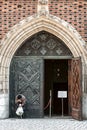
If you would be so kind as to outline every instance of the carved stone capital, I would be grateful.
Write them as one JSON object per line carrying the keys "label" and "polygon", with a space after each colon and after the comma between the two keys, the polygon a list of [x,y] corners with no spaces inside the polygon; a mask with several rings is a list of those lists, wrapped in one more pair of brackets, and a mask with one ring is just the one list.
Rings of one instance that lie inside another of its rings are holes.
{"label": "carved stone capital", "polygon": [[37,11],[39,12],[36,12],[40,15],[38,16],[45,15],[45,16],[49,13],[48,4],[48,0],[38,0],[38,4]]}
{"label": "carved stone capital", "polygon": [[39,0],[39,4],[44,5],[46,5],[48,0]]}

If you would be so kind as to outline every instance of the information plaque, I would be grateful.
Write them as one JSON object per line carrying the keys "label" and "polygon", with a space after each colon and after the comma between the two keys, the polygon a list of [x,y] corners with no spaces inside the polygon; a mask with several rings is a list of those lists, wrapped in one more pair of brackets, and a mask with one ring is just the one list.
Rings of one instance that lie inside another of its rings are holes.
{"label": "information plaque", "polygon": [[58,91],[58,96],[57,94],[58,98],[67,98],[67,91]]}

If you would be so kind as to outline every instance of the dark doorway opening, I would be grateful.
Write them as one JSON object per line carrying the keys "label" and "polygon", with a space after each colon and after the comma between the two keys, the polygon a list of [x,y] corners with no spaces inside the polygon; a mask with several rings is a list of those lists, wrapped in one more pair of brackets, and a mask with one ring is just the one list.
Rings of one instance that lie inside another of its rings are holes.
{"label": "dark doorway opening", "polygon": [[[45,59],[44,62],[44,80],[45,78],[44,87],[44,108],[46,108],[45,110],[44,111],[44,116],[49,116],[49,107],[48,103],[49,104],[50,93],[50,89],[52,92],[52,111],[51,109],[52,116],[61,116],[62,114],[62,102],[61,98],[58,97],[58,91],[66,91],[67,93],[67,98],[64,98],[63,101],[63,112],[64,116],[68,116],[68,110],[69,112],[68,107],[68,60],[64,59],[63,60],[49,59]],[[48,105],[47,109],[46,107]]]}
{"label": "dark doorway opening", "polygon": [[[52,106],[53,106],[53,115],[57,116],[56,115],[60,115],[61,116],[62,115],[62,109],[63,109],[63,115],[66,116],[68,115],[68,97],[67,98],[63,98],[63,106],[62,106],[62,98],[58,98],[58,91],[67,91],[68,92],[67,83],[56,83],[53,85],[53,103],[52,103]],[[62,107],[63,107],[63,108]]]}

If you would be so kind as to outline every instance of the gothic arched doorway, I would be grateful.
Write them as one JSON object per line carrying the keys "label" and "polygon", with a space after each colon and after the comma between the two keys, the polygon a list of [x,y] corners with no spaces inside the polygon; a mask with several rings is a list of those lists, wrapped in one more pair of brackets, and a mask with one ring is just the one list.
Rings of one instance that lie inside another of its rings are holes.
{"label": "gothic arched doorway", "polygon": [[[80,99],[78,98],[77,97],[77,102],[75,102],[76,96],[76,94],[80,94],[78,82],[79,82],[77,78],[79,77],[78,74],[79,69],[76,65],[79,63],[75,61],[73,64],[71,60],[73,56],[71,52],[68,48],[63,42],[63,41],[58,38],[55,36],[45,31],[42,31],[32,36],[24,42],[16,52],[12,60],[10,68],[10,117],[15,117],[15,108],[16,110],[15,103],[15,96],[21,93],[26,97],[27,101],[25,108],[25,113],[24,117],[26,118],[33,117],[42,117],[49,114],[48,109],[44,112],[44,107],[45,107],[49,100],[49,91],[51,88],[52,92],[52,98],[53,96],[52,103],[53,107],[52,108],[52,115],[57,115],[57,116],[62,114],[61,100],[55,97],[59,94],[55,92],[59,91],[66,91],[67,93],[67,97],[64,101],[64,115],[70,115],[72,112],[75,117],[79,119],[81,115],[78,114],[81,112],[75,113],[74,109],[71,110],[71,107],[76,107],[76,105],[78,109]],[[74,72],[74,66],[73,68],[72,66],[73,70],[69,68],[71,68],[72,65],[75,66],[75,71],[76,73],[74,76],[73,81],[76,85],[73,86],[77,88],[75,92],[71,90],[71,70],[72,71]],[[60,108],[56,110],[56,106],[60,106]],[[73,96],[71,100],[71,94],[72,96]],[[77,75],[77,76],[75,79],[76,74]],[[71,91],[72,91],[72,95],[71,92]]]}

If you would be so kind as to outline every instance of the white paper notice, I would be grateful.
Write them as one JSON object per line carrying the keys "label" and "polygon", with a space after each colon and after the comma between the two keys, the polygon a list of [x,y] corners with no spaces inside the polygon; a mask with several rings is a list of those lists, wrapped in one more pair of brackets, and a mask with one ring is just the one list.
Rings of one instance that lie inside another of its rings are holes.
{"label": "white paper notice", "polygon": [[67,91],[58,91],[58,98],[67,98]]}

